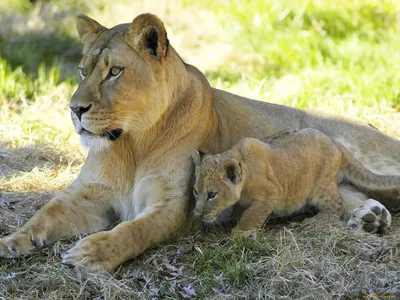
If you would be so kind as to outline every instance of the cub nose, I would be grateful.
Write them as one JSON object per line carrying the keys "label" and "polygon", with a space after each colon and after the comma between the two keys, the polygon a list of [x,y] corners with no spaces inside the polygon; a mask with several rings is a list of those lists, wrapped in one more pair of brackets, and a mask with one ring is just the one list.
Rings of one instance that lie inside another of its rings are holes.
{"label": "cub nose", "polygon": [[202,212],[194,211],[195,216],[198,217],[203,217],[204,213],[205,212]]}
{"label": "cub nose", "polygon": [[75,113],[79,120],[81,120],[81,116],[86,112],[89,111],[92,105],[93,104],[90,104],[86,107],[78,105],[70,106],[70,109]]}

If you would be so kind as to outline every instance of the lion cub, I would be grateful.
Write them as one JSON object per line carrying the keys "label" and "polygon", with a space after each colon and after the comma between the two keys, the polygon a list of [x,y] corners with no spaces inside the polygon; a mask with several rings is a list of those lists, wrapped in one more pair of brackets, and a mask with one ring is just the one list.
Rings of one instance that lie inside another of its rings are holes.
{"label": "lion cub", "polygon": [[244,208],[248,207],[239,219],[238,230],[247,230],[260,228],[271,213],[280,216],[289,215],[309,204],[318,208],[320,212],[333,214],[342,217],[345,212],[345,206],[338,190],[339,173],[343,173],[344,177],[355,185],[364,188],[385,189],[396,188],[400,187],[400,176],[384,176],[375,174],[368,170],[342,145],[316,129],[308,128],[304,129],[284,131],[262,141],[254,138],[244,138],[230,149],[220,154],[212,155],[202,154],[195,150],[192,154],[195,165],[195,174],[196,178],[193,192],[196,199],[195,214],[207,221],[213,221],[222,210],[234,204]]}

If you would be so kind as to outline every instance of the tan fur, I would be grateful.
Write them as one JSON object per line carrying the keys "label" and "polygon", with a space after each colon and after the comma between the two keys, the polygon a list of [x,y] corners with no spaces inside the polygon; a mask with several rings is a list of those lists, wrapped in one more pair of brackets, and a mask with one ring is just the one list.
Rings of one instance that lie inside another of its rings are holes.
{"label": "tan fur", "polygon": [[[190,154],[191,150],[198,149],[210,153],[223,152],[244,136],[261,138],[289,128],[316,127],[332,137],[341,138],[351,144],[367,157],[381,156],[390,159],[400,166],[400,143],[368,126],[353,123],[339,118],[308,113],[297,109],[251,100],[211,88],[203,74],[194,67],[183,62],[172,46],[168,44],[165,28],[161,21],[152,14],[138,16],[131,24],[121,24],[108,29],[86,16],[78,16],[77,28],[83,42],[83,57],[80,63],[81,75],[79,86],[71,100],[71,108],[83,107],[85,111],[79,120],[76,114],[72,112],[72,119],[77,132],[81,135],[82,143],[89,147],[88,157],[76,181],[64,191],[58,194],[27,223],[15,233],[0,241],[0,255],[13,257],[28,253],[42,245],[67,236],[105,230],[117,218],[123,222],[111,230],[89,235],[64,255],[63,262],[92,269],[110,271],[127,260],[135,257],[150,247],[154,246],[198,225],[190,213],[189,186],[193,169]],[[111,67],[123,68],[118,78],[108,78]],[[109,139],[122,129],[122,134],[114,142]],[[397,205],[398,201],[391,197],[389,203]]]}
{"label": "tan fur", "polygon": [[195,214],[213,223],[219,213],[232,205],[238,205],[247,208],[239,221],[239,230],[247,230],[260,228],[270,214],[281,216],[290,215],[308,205],[316,206],[323,213],[335,214],[340,217],[345,215],[349,217],[353,211],[347,211],[339,192],[338,185],[339,172],[344,172],[346,177],[366,188],[374,187],[379,189],[400,188],[400,176],[383,176],[375,174],[365,168],[340,144],[318,130],[307,127],[308,129],[284,131],[262,141],[252,138],[244,138],[230,149],[220,154],[212,155],[205,155],[203,159],[196,150],[192,155],[196,166],[194,192],[196,200]]}

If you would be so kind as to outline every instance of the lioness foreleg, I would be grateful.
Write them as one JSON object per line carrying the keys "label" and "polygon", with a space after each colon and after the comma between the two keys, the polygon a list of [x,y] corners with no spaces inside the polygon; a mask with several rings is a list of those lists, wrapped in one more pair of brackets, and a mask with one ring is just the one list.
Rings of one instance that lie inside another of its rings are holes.
{"label": "lioness foreleg", "polygon": [[124,262],[137,256],[149,248],[171,238],[178,233],[184,221],[184,208],[180,205],[173,205],[182,200],[182,199],[169,200],[165,205],[146,209],[146,212],[134,220],[123,222],[110,231],[104,231],[89,236],[79,241],[76,245],[63,255],[63,263],[98,271],[104,271],[109,272],[113,270]]}
{"label": "lioness foreleg", "polygon": [[65,190],[59,193],[34,215],[26,224],[13,234],[0,240],[0,257],[15,257],[29,254],[34,250],[55,241],[60,238],[77,234],[89,233],[101,230],[108,226],[112,220],[112,208],[109,199],[110,193],[102,187],[98,185],[83,185],[76,182],[71,186]]}
{"label": "lioness foreleg", "polygon": [[183,172],[174,178],[168,174],[165,177],[158,173],[152,175],[150,174],[137,181],[133,195],[133,200],[140,211],[133,220],[126,221],[121,223],[111,230],[97,233],[89,236],[81,240],[72,248],[63,255],[63,263],[70,264],[87,269],[99,271],[111,271],[126,261],[137,256],[149,248],[176,236],[184,223],[186,215],[187,197],[188,190],[182,187],[188,180],[187,173]]}

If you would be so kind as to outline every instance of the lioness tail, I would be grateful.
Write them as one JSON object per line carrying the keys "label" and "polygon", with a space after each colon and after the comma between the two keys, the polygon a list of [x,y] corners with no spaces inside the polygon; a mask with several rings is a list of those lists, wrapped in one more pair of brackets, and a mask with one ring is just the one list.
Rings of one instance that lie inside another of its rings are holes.
{"label": "lioness tail", "polygon": [[344,174],[346,179],[351,183],[361,188],[373,190],[386,190],[398,188],[400,189],[400,176],[394,175],[379,175],[369,170],[363,166],[361,162],[354,157],[343,145],[339,145],[342,151],[343,155],[343,165],[342,170]]}

